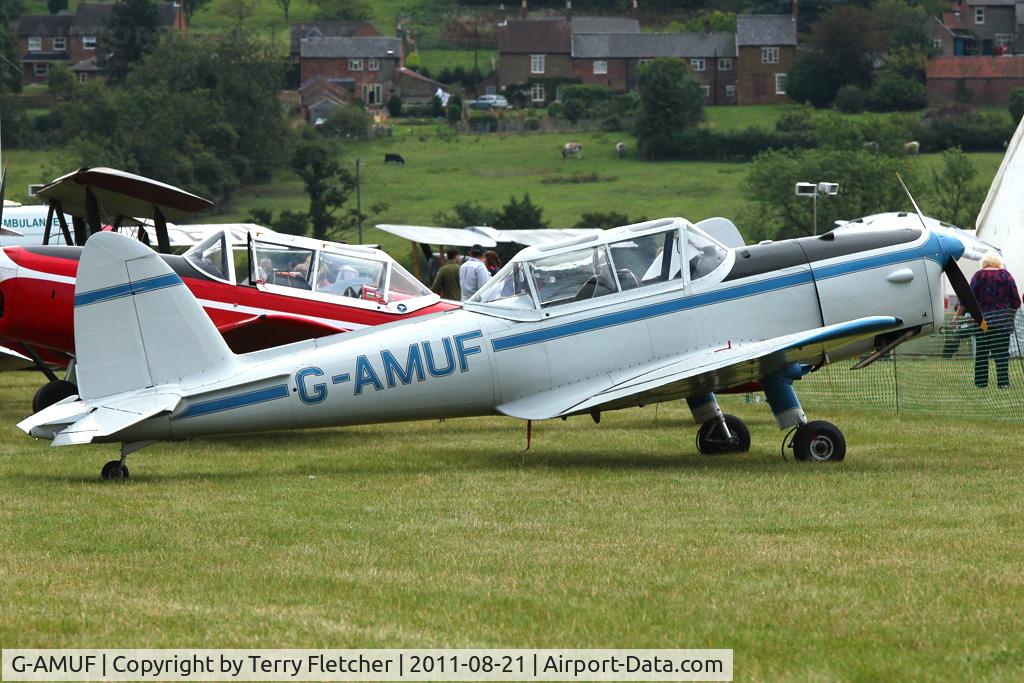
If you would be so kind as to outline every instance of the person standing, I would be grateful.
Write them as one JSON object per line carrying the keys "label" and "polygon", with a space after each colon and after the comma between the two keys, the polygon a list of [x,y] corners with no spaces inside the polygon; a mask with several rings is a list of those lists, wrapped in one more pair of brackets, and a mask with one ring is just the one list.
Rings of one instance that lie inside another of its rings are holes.
{"label": "person standing", "polygon": [[502,265],[501,260],[496,251],[492,250],[489,250],[483,253],[483,261],[491,277],[493,277],[500,269]]}
{"label": "person standing", "polygon": [[488,280],[490,275],[482,259],[484,249],[479,245],[474,245],[470,248],[469,255],[460,268],[459,275],[461,294],[461,300],[464,302],[471,298]]}
{"label": "person standing", "polygon": [[[977,388],[987,387],[989,376],[989,356],[995,363],[998,388],[1009,388],[1009,348],[1010,336],[1014,329],[1014,319],[1021,302],[1021,298],[1012,275],[1004,269],[1001,258],[995,252],[988,252],[981,261],[982,268],[971,278],[970,286],[989,328],[985,331],[978,330],[976,340],[974,381]],[[959,304],[954,315],[954,320],[967,309]]]}
{"label": "person standing", "polygon": [[447,250],[445,254],[447,261],[439,270],[430,289],[445,299],[456,301],[461,301],[459,250],[453,247]]}

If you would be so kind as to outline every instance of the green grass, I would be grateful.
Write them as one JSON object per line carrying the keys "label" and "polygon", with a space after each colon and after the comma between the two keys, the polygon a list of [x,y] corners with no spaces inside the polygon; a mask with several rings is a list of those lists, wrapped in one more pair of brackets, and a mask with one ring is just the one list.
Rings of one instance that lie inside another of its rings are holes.
{"label": "green grass", "polygon": [[734,647],[737,680],[1012,680],[1023,676],[1024,578],[1020,571],[1024,526],[1020,513],[1019,427],[1012,425],[824,411],[813,416],[839,422],[851,443],[846,463],[826,466],[782,462],[777,451],[781,437],[764,409],[730,398],[728,408],[747,417],[755,439],[751,454],[710,458],[696,455],[686,411],[672,405],[607,414],[599,427],[585,417],[536,425],[533,451],[523,454],[524,424],[507,419],[485,418],[221,438],[154,446],[130,458],[133,479],[121,486],[97,482],[99,466],[114,455],[114,446],[54,450],[15,431],[12,424],[27,413],[36,375],[6,372],[0,375],[0,644],[10,647],[417,647]]}
{"label": "green grass", "polygon": [[751,127],[772,129],[777,119],[786,111],[794,107],[790,105],[746,105],[744,106],[709,106],[704,109],[705,113],[706,125],[722,132],[742,130]]}

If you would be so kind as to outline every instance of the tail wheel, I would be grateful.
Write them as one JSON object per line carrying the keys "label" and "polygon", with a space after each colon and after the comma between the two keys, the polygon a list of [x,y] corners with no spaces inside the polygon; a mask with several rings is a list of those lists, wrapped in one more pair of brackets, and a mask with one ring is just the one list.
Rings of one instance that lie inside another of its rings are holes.
{"label": "tail wheel", "polygon": [[846,449],[845,437],[835,425],[826,421],[813,421],[802,426],[797,430],[793,441],[794,457],[798,460],[824,462],[837,462],[845,459]]}
{"label": "tail wheel", "polygon": [[76,385],[71,382],[64,380],[53,380],[42,386],[35,394],[32,405],[33,413],[36,413],[64,399],[78,394],[78,389]]}
{"label": "tail wheel", "polygon": [[750,433],[743,420],[736,416],[726,413],[723,417],[730,433],[727,438],[718,419],[712,419],[702,424],[697,433],[697,447],[700,453],[710,455],[745,452],[749,451],[751,442]]}
{"label": "tail wheel", "polygon": [[113,460],[106,463],[101,472],[102,479],[107,480],[117,480],[128,479],[129,473],[127,466],[123,464],[120,460]]}

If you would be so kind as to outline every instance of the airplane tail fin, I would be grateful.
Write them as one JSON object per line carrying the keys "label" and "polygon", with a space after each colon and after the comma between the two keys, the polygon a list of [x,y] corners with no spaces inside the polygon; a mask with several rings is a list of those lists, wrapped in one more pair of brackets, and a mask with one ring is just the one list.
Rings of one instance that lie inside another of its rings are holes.
{"label": "airplane tail fin", "polygon": [[81,399],[89,400],[165,384],[218,379],[233,374],[237,361],[213,323],[179,277],[156,252],[137,241],[112,232],[100,232],[91,236],[85,245],[78,268],[74,307],[74,322],[77,363],[76,374]]}

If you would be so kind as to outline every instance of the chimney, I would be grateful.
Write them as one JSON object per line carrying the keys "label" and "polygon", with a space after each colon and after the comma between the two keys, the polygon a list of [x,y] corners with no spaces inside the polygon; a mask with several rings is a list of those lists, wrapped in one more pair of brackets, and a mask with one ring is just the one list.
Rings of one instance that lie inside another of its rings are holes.
{"label": "chimney", "polygon": [[703,30],[705,35],[710,35],[710,21],[709,17],[705,13],[703,20]]}
{"label": "chimney", "polygon": [[793,20],[798,26],[799,16],[799,0],[792,0],[792,14]]}
{"label": "chimney", "polygon": [[521,4],[520,13],[520,18],[526,20],[528,17],[527,0],[522,0]]}
{"label": "chimney", "polygon": [[639,20],[638,0],[632,0],[632,4],[631,13],[632,18]]}
{"label": "chimney", "polygon": [[572,0],[566,0],[566,10],[565,12],[567,21],[572,19]]}

